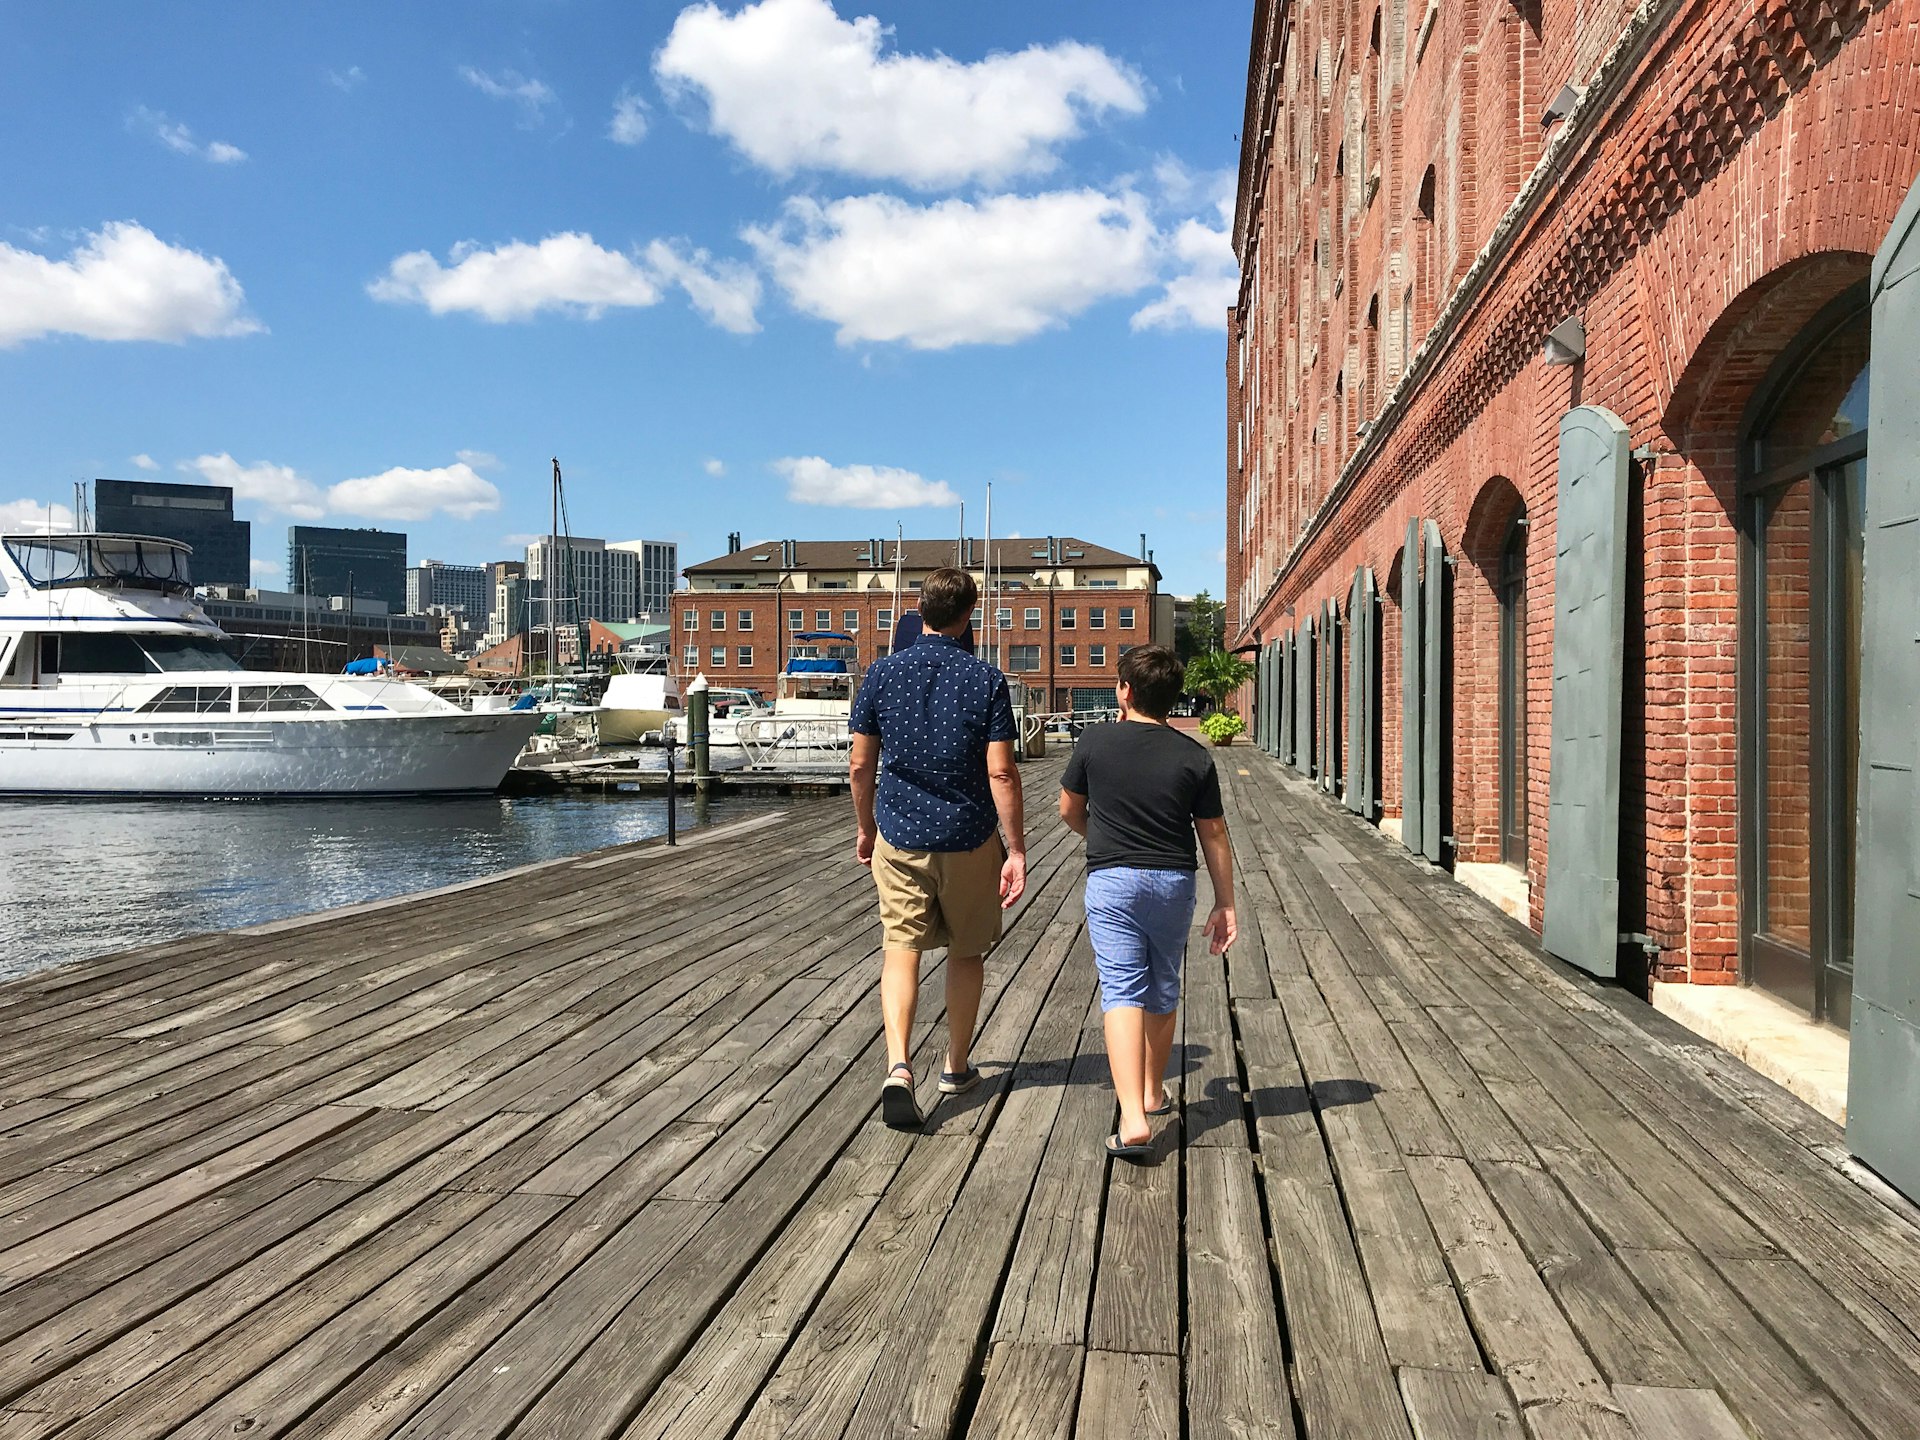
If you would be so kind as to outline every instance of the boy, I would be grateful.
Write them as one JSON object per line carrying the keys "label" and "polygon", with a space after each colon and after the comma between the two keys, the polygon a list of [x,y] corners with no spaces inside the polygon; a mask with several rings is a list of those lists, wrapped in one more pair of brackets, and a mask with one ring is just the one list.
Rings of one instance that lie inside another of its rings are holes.
{"label": "boy", "polygon": [[1120,657],[1116,690],[1122,719],[1084,731],[1064,772],[1059,808],[1063,821],[1087,841],[1086,914],[1100,980],[1106,1044],[1121,1115],[1119,1130],[1105,1141],[1109,1155],[1137,1161],[1152,1153],[1150,1117],[1171,1112],[1164,1082],[1175,1028],[1185,942],[1196,904],[1196,832],[1213,887],[1214,905],[1204,927],[1212,955],[1223,954],[1237,936],[1230,852],[1218,776],[1211,757],[1199,743],[1167,726],[1166,717],[1181,693],[1184,667],[1166,647],[1141,646]]}

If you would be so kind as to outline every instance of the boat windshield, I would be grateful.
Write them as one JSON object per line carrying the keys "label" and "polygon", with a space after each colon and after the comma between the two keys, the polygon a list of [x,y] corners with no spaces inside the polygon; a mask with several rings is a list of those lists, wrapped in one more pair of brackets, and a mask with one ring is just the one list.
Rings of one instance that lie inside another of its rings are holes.
{"label": "boat windshield", "polygon": [[193,589],[189,561],[190,548],[177,541],[129,536],[54,535],[7,538],[6,551],[33,586],[40,589],[103,585],[185,592]]}
{"label": "boat windshield", "polygon": [[137,640],[148,661],[148,669],[162,672],[203,670],[212,671],[237,671],[244,668],[211,637],[196,635],[139,635]]}

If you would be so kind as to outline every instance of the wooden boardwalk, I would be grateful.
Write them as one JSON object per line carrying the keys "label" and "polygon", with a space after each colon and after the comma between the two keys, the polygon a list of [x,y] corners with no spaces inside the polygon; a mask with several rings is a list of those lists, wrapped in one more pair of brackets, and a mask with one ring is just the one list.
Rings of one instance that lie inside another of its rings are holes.
{"label": "wooden boardwalk", "polygon": [[[1910,1213],[1847,1175],[1838,1130],[1624,995],[1567,975],[1505,920],[1249,750],[1222,755],[1241,874],[1244,939],[1223,962],[1192,948],[1178,1065],[1181,1105],[1149,1167],[1109,1164],[1098,1148],[1114,1122],[1079,900],[1079,845],[1052,817],[1058,760],[1029,766],[1033,885],[989,971],[978,1092],[935,1104],[920,1135],[878,1125],[877,931],[844,802],[818,802],[701,835],[679,850],[619,850],[432,897],[91,961],[0,987],[0,1440],[91,1437],[895,1437],[1634,1437],[1644,1440],[1903,1440],[1920,1435],[1920,1233]],[[939,974],[923,994],[921,1073],[937,1070]]]}

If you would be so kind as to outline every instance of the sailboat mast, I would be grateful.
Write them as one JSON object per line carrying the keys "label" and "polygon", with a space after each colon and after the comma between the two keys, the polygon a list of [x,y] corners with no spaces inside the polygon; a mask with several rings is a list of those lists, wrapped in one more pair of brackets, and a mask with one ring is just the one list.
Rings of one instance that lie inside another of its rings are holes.
{"label": "sailboat mast", "polygon": [[991,482],[986,487],[984,530],[983,582],[982,587],[985,601],[984,628],[990,662],[998,666],[999,653],[995,635],[995,624],[997,617],[992,587]]}
{"label": "sailboat mast", "polygon": [[[551,525],[549,539],[549,563],[546,568],[551,571],[559,569],[559,520],[561,472],[557,457],[552,457],[552,468]],[[546,577],[547,637],[547,670],[550,679],[557,669],[557,634],[555,605],[557,576],[550,574]]]}

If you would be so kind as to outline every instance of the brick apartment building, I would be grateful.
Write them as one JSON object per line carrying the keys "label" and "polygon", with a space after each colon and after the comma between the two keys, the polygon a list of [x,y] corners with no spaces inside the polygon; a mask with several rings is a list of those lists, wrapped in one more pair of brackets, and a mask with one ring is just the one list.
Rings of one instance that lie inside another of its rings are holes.
{"label": "brick apartment building", "polygon": [[[791,633],[836,630],[856,637],[862,668],[887,653],[898,615],[915,607],[915,593],[929,572],[962,563],[986,592],[987,546],[982,539],[904,541],[863,540],[779,541],[742,548],[733,535],[731,553],[687,567],[689,589],[675,594],[672,646],[677,675],[706,674],[712,683],[759,689],[771,696]],[[1029,707],[1037,711],[1105,708],[1111,705],[1118,656],[1136,644],[1172,642],[1172,601],[1159,590],[1160,573],[1148,555],[1131,556],[1070,537],[994,540],[991,568],[999,599],[990,618],[985,599],[973,618],[981,653],[1026,687]]]}
{"label": "brick apartment building", "polygon": [[[1603,973],[1645,965],[1655,980],[1757,984],[1833,1026],[1851,1026],[1855,1134],[1878,1123],[1857,1097],[1880,1091],[1920,1104],[1920,798],[1912,790],[1920,691],[1913,614],[1920,609],[1919,474],[1920,211],[1920,88],[1912,7],[1864,0],[1504,0],[1466,5],[1256,1],[1234,232],[1243,288],[1228,323],[1228,631],[1259,663],[1257,740],[1543,931],[1548,949]],[[1861,1154],[1920,1188],[1920,1153],[1894,1159],[1868,1133]]]}

